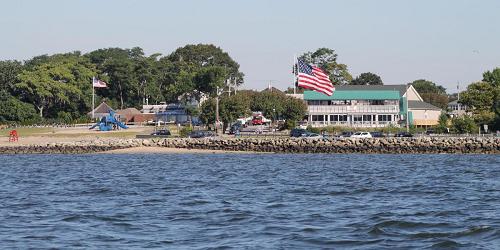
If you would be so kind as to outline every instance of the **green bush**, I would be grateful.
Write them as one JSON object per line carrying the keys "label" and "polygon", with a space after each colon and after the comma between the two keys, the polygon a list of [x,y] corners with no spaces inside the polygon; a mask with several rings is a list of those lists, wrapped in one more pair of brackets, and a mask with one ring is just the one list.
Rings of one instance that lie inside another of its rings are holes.
{"label": "green bush", "polygon": [[183,137],[187,137],[189,133],[191,133],[193,130],[191,126],[184,126],[179,132],[180,136]]}
{"label": "green bush", "polygon": [[474,133],[478,131],[478,126],[477,126],[472,118],[466,115],[462,116],[460,116],[452,119],[453,129],[455,133],[461,134],[470,133]]}
{"label": "green bush", "polygon": [[33,105],[31,104],[20,101],[15,98],[4,93],[0,93],[0,121],[4,123],[11,121],[17,122],[23,125],[28,125],[40,122],[40,118]]}
{"label": "green bush", "polygon": [[312,127],[313,126],[309,125],[306,130],[313,133],[318,133],[318,134],[322,131],[318,128]]}
{"label": "green bush", "polygon": [[284,129],[288,129],[290,130],[296,127],[297,126],[297,122],[293,120],[286,120],[284,125]]}

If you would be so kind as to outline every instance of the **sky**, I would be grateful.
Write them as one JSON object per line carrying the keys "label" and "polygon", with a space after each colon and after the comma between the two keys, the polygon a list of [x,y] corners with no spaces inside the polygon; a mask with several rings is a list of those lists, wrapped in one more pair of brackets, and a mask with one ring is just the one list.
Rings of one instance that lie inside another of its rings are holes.
{"label": "sky", "polygon": [[456,92],[458,83],[463,91],[469,83],[482,80],[482,73],[500,66],[500,1],[496,0],[325,0],[307,0],[303,1],[287,0],[140,0],[0,0],[0,60],[26,60],[38,55],[78,51],[87,52],[101,48],[115,47],[128,48],[139,46],[148,54],[159,53],[166,55],[187,44],[211,43],[220,47],[240,64],[240,69],[245,75],[243,88],[254,89],[265,89],[271,81],[272,86],[282,89],[292,86],[293,76],[291,70],[294,56],[323,47],[334,49],[338,55],[338,62],[346,64],[354,77],[364,72],[371,72],[379,75],[385,84],[404,84],[419,79],[427,79],[445,87],[449,93]]}

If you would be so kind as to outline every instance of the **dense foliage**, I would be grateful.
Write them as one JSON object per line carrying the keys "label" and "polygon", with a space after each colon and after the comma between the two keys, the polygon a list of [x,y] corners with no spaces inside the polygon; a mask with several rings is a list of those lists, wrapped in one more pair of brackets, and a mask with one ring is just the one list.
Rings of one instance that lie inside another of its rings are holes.
{"label": "dense foliage", "polygon": [[443,109],[447,108],[448,101],[448,96],[445,88],[430,81],[421,79],[408,84],[412,85],[422,98],[424,102],[426,102]]}
{"label": "dense foliage", "polygon": [[497,68],[492,71],[488,71],[483,74],[483,80],[480,82],[473,83],[468,86],[466,91],[461,93],[459,102],[467,106],[476,124],[481,125],[490,125],[492,130],[500,130],[500,68]]}
{"label": "dense foliage", "polygon": [[337,58],[338,56],[333,49],[325,48],[320,48],[313,52],[309,52],[305,53],[298,58],[302,60],[307,63],[316,65],[329,75],[330,79],[334,85],[340,85],[349,84],[353,79],[351,74],[349,73],[347,65],[337,62]]}
{"label": "dense foliage", "polygon": [[375,74],[370,72],[366,72],[361,74],[353,80],[352,80],[350,84],[353,85],[383,85],[383,81],[382,81],[381,77]]}
{"label": "dense foliage", "polygon": [[[226,127],[228,126],[237,119],[243,117],[248,117],[252,111],[261,111],[266,118],[274,120],[284,120],[288,121],[289,127],[294,127],[296,121],[299,121],[303,119],[306,113],[306,104],[301,100],[287,96],[281,92],[276,92],[266,91],[258,92],[247,90],[237,92],[237,94],[229,95],[226,94],[221,96],[219,101],[220,119]],[[201,119],[204,123],[209,124],[215,123],[215,112],[216,100],[213,98],[203,103],[201,110]]]}
{"label": "dense foliage", "polygon": [[[130,49],[114,48],[100,49],[84,54],[77,52],[62,54],[37,56],[23,63],[16,61],[0,61],[0,88],[2,92],[0,121],[15,121],[23,123],[34,121],[59,119],[62,123],[83,118],[91,109],[92,88],[91,81],[92,77],[97,77],[108,83],[108,88],[96,88],[96,104],[105,99],[111,106],[118,108],[133,107],[139,108],[147,101],[151,103],[200,100],[204,97],[214,96],[217,88],[226,89],[241,85],[244,75],[239,70],[239,64],[220,48],[213,45],[198,44],[185,46],[166,56],[159,54],[146,56],[141,48],[137,47]],[[37,119],[32,117],[33,110],[39,115]]]}

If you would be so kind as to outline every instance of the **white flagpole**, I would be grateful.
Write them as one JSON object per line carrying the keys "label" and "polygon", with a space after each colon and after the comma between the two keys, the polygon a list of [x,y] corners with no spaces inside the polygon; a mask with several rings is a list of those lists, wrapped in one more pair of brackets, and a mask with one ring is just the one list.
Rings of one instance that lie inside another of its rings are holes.
{"label": "white flagpole", "polygon": [[92,120],[94,120],[95,116],[94,118],[94,113],[95,99],[95,95],[94,82],[95,77],[93,77],[92,80]]}
{"label": "white flagpole", "polygon": [[297,64],[297,59],[296,55],[294,55],[293,70],[293,82],[294,94],[296,94],[297,75],[297,71],[299,69],[295,67],[299,66]]}

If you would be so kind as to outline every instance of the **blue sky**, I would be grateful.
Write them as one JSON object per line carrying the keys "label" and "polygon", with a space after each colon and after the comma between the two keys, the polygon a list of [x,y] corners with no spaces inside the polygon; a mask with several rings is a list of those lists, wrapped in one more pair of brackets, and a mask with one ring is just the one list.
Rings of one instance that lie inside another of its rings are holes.
{"label": "blue sky", "polygon": [[462,89],[471,82],[481,80],[483,72],[500,66],[500,1],[496,0],[372,0],[318,1],[218,0],[206,1],[184,0],[175,1],[145,0],[48,0],[42,1],[0,0],[2,11],[0,18],[1,31],[0,46],[0,60],[11,59],[25,60],[37,55],[79,50],[85,52],[100,48],[113,47],[129,48],[136,46],[142,47],[147,54],[159,52],[166,55],[185,44],[212,43],[227,51],[240,65],[246,76],[243,88],[264,89],[271,80],[274,86],[283,89],[291,85],[292,77],[290,72],[293,56],[322,47],[334,48],[339,56],[338,61],[347,64],[351,73],[355,76],[367,71],[380,75],[386,84],[402,84],[421,78],[428,79],[446,87],[449,92],[456,92],[456,86],[459,81]]}

